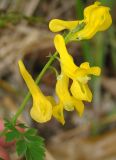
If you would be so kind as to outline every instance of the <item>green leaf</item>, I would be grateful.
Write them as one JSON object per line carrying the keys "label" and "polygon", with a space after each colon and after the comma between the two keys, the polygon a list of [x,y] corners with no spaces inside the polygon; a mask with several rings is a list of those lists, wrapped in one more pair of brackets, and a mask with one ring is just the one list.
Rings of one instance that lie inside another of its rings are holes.
{"label": "green leaf", "polygon": [[6,129],[11,130],[15,129],[15,128],[11,122],[9,120],[5,119],[4,121],[6,122],[4,124]]}
{"label": "green leaf", "polygon": [[23,123],[19,123],[17,126],[21,128],[29,128]]}
{"label": "green leaf", "polygon": [[45,150],[43,146],[40,146],[40,144],[38,145],[34,143],[30,143],[29,145],[28,143],[28,150],[26,152],[26,159],[29,160],[44,160],[45,154]]}
{"label": "green leaf", "polygon": [[29,136],[32,135],[30,136],[35,135],[37,134],[37,130],[33,128],[28,129],[25,133],[24,132],[25,136]]}
{"label": "green leaf", "polygon": [[33,160],[31,153],[29,150],[30,149],[27,149],[26,154],[26,160]]}
{"label": "green leaf", "polygon": [[19,134],[21,133],[16,130],[12,130],[14,131],[10,131],[5,134],[6,138],[7,143],[8,142],[12,141],[17,138],[19,138],[21,134]]}
{"label": "green leaf", "polygon": [[45,149],[43,137],[42,139],[41,137],[37,135],[37,130],[33,128],[28,128],[25,132],[21,134],[19,131],[19,136],[17,133],[16,136],[14,131],[10,132],[10,136],[8,133],[8,141],[10,138],[10,140],[14,138],[14,137],[18,138],[16,137],[20,138],[16,143],[16,150],[18,155],[21,156],[25,156],[26,158],[26,160],[44,160],[45,156]]}
{"label": "green leaf", "polygon": [[43,140],[44,139],[40,137],[35,135],[36,136],[30,136],[32,135],[28,136],[30,135],[26,136],[27,139],[26,144],[27,145],[26,158],[28,160],[44,160],[45,154],[45,148]]}
{"label": "green leaf", "polygon": [[24,156],[27,150],[27,146],[25,141],[23,139],[18,141],[17,140],[16,146],[16,150],[19,156]]}
{"label": "green leaf", "polygon": [[4,159],[0,157],[0,160],[4,160]]}
{"label": "green leaf", "polygon": [[28,136],[30,135],[27,136],[26,134],[26,139],[27,137],[28,141],[35,143],[41,142],[39,143],[41,143],[45,140],[41,137],[39,136],[34,135],[36,136],[30,136],[32,135]]}

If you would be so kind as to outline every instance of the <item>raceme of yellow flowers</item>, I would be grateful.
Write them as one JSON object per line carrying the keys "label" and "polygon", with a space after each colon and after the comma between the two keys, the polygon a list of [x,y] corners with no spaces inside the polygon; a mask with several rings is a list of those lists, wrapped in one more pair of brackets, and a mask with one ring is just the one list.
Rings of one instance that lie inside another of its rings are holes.
{"label": "raceme of yellow flowers", "polygon": [[[92,94],[90,88],[89,90],[88,81],[91,79],[90,76],[91,75],[99,76],[101,71],[100,67],[94,66],[96,67],[90,67],[89,63],[85,62],[78,66],[74,63],[72,56],[68,53],[63,36],[59,34],[57,34],[54,38],[54,44],[56,49],[59,54],[59,58],[61,67],[61,72],[57,79],[55,91],[58,98],[58,102],[55,101],[54,97],[50,96],[45,96],[42,92],[26,69],[22,61],[20,59],[19,63],[19,67],[21,74],[27,85],[32,96],[33,100],[33,105],[30,112],[31,117],[36,121],[41,123],[46,122],[50,120],[52,116],[56,118],[57,120],[63,124],[65,123],[64,114],[64,110],[69,111],[73,111],[74,109],[78,112],[79,116],[82,116],[84,109],[84,105],[83,101],[91,102],[92,100]],[[112,22],[112,20],[111,16],[109,12],[110,9],[108,7],[102,6],[101,7],[100,2],[95,2],[94,4],[89,6],[84,9],[84,19],[82,20],[71,21],[67,21],[55,19],[51,20],[49,24],[49,27],[51,31],[56,32],[66,29],[72,31],[82,23],[84,23],[84,27],[80,30],[74,33],[70,38],[71,41],[76,40],[89,39],[93,37],[96,33],[100,31],[104,31],[109,28]],[[72,82],[69,89],[69,81],[71,78]]]}

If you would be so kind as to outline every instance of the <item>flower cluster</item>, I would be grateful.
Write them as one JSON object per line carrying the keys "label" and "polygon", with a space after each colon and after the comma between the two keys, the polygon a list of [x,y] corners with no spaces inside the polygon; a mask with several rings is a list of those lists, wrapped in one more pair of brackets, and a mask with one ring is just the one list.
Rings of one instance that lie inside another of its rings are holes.
{"label": "flower cluster", "polygon": [[[69,111],[73,111],[75,108],[77,112],[78,112],[80,116],[83,114],[84,109],[84,105],[83,101],[91,102],[92,98],[92,94],[90,90],[88,85],[88,81],[91,79],[90,76],[91,75],[99,76],[101,71],[101,70],[98,66],[90,67],[89,62],[85,62],[78,66],[74,63],[73,57],[69,54],[66,47],[65,40],[63,36],[59,34],[57,34],[54,38],[54,44],[57,52],[58,52],[60,61],[61,71],[60,75],[57,77],[56,88],[55,87],[57,98],[58,96],[58,102],[56,102],[54,98],[51,96],[45,96],[42,92],[26,69],[22,61],[20,59],[19,64],[19,66],[21,74],[25,81],[29,89],[33,99],[33,105],[30,112],[32,118],[36,121],[42,123],[50,120],[52,116],[56,118],[57,120],[63,124],[65,123],[64,114],[64,110]],[[50,21],[49,26],[50,30],[54,32],[57,32],[66,29],[70,30],[72,34],[70,38],[73,40],[89,39],[93,37],[98,31],[103,31],[107,29],[111,25],[112,21],[109,11],[109,8],[104,6],[100,6],[100,2],[95,2],[94,4],[84,9],[84,18],[83,20],[75,21],[68,21],[68,22],[61,20],[55,19]],[[82,23],[84,23],[84,27],[80,30],[79,31],[75,31],[75,27],[76,28]],[[72,81],[70,82],[72,82],[70,86],[69,87],[69,82],[70,78]]]}

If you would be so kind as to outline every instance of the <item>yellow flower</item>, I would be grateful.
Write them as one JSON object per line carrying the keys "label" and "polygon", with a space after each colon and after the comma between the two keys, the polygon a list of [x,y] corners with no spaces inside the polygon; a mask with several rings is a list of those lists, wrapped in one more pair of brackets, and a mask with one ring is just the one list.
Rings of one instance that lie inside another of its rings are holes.
{"label": "yellow flower", "polygon": [[83,29],[74,33],[71,40],[80,39],[89,39],[93,37],[97,32],[102,31],[103,31],[109,28],[112,22],[112,20],[111,16],[109,12],[110,8],[105,6],[101,6],[100,3],[101,2],[95,2],[94,4],[89,6],[84,9],[84,18],[83,20],[71,21],[67,21],[56,19],[51,20],[49,24],[49,27],[51,31],[56,32],[66,29],[71,30],[75,28],[84,21],[85,25]]}
{"label": "yellow flower", "polygon": [[82,101],[78,100],[72,96],[70,94],[68,90],[69,80],[69,78],[62,72],[57,81],[56,86],[56,92],[59,99],[59,101],[57,105],[52,96],[47,96],[45,97],[38,86],[36,84],[26,69],[22,61],[21,60],[17,63],[19,63],[19,67],[21,74],[27,85],[27,86],[29,89],[33,99],[33,105],[30,112],[32,119],[40,123],[46,122],[46,121],[50,120],[52,115],[60,122],[63,124],[65,123],[63,112],[64,109],[68,111],[70,111],[74,110],[74,107],[77,110],[80,116],[82,115],[84,109],[84,105]]}
{"label": "yellow flower", "polygon": [[[88,62],[85,62],[80,65],[80,69],[84,69],[84,72],[87,73],[83,76],[77,77],[76,79],[76,76],[74,80],[73,78],[73,82],[71,86],[71,89],[70,89],[73,96],[78,99],[80,100],[84,100],[90,102],[91,102],[92,98],[92,94],[88,86],[87,82],[91,79],[88,75],[92,74],[91,75],[99,76],[101,71],[102,70],[98,67],[90,67]],[[77,74],[74,75],[78,75],[78,71],[77,70]]]}
{"label": "yellow flower", "polygon": [[84,21],[66,21],[58,19],[54,19],[50,21],[49,26],[50,30],[53,32],[57,32],[61,31],[65,29],[72,30],[73,29],[81,23]]}
{"label": "yellow flower", "polygon": [[54,43],[55,47],[58,52],[60,56],[61,67],[63,71],[67,76],[71,78],[75,78],[75,74],[78,68],[78,76],[83,75],[81,74],[85,74],[83,69],[81,69],[77,66],[75,65],[72,57],[68,52],[65,45],[64,38],[59,34],[57,34],[54,39]]}
{"label": "yellow flower", "polygon": [[88,80],[90,80],[90,77],[87,75],[93,74],[91,75],[96,75],[96,76],[100,75],[101,70],[100,69],[99,67],[90,67],[88,62],[86,62],[82,63],[79,67],[75,64],[74,63],[73,58],[69,55],[67,50],[65,44],[64,38],[60,35],[59,34],[55,36],[54,41],[55,46],[60,56],[60,61],[62,70],[66,76],[67,76],[73,80],[73,82],[71,86],[71,92],[74,97],[79,100],[85,100],[90,102],[92,99],[92,94],[87,84]]}
{"label": "yellow flower", "polygon": [[69,78],[62,72],[60,76],[58,78],[56,85],[56,93],[59,99],[59,101],[57,105],[53,107],[53,116],[59,121],[63,124],[65,123],[63,111],[64,109],[68,111],[70,111],[74,110],[74,108],[77,110],[80,116],[82,115],[84,109],[84,105],[82,101],[78,100],[72,96],[70,94],[68,89],[69,83]]}
{"label": "yellow flower", "polygon": [[47,121],[51,119],[52,113],[52,105],[48,99],[48,98],[44,96],[40,89],[36,84],[31,76],[26,69],[22,61],[21,60],[18,62],[19,66],[20,72],[28,87],[32,96],[33,100],[33,105],[30,112],[32,119],[33,119],[38,122],[42,123]]}

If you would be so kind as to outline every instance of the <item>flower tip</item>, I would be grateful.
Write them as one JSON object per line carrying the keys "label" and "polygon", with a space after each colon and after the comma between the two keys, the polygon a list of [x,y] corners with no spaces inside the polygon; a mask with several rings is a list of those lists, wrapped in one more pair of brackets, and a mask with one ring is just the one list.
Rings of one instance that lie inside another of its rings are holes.
{"label": "flower tip", "polygon": [[59,122],[63,125],[65,125],[65,120],[64,119]]}
{"label": "flower tip", "polygon": [[62,125],[65,125],[65,122],[63,122]]}
{"label": "flower tip", "polygon": [[50,21],[49,24],[49,29],[53,32],[58,32],[63,30],[64,29],[65,29],[64,23],[66,23],[62,20],[56,19],[54,19]]}
{"label": "flower tip", "polygon": [[101,69],[102,68],[98,67],[98,75],[102,74],[101,73]]}
{"label": "flower tip", "polygon": [[19,60],[18,63],[19,69],[21,73],[21,74],[26,70],[22,60]]}
{"label": "flower tip", "polygon": [[84,110],[84,104],[82,104],[82,105],[78,113],[79,113],[79,116],[82,117]]}
{"label": "flower tip", "polygon": [[18,63],[19,66],[23,65],[23,64],[22,60],[19,60]]}
{"label": "flower tip", "polygon": [[30,111],[30,115],[32,119],[39,123],[44,123],[50,120],[52,115],[52,110],[51,106],[49,106],[49,110],[45,113],[44,113],[38,108],[33,106]]}
{"label": "flower tip", "polygon": [[93,69],[94,75],[99,76],[101,73],[101,68],[99,67],[93,67]]}
{"label": "flower tip", "polygon": [[64,38],[63,37],[63,36],[59,34],[57,34],[54,39],[55,41],[59,41]]}
{"label": "flower tip", "polygon": [[94,66],[96,67],[91,67],[90,70],[90,74],[97,76],[99,76],[101,73],[101,69],[102,68],[98,67]]}
{"label": "flower tip", "polygon": [[87,101],[89,102],[92,102],[92,97],[93,99],[92,93],[90,93],[89,92],[88,97]]}
{"label": "flower tip", "polygon": [[59,52],[59,48],[61,47],[58,47],[63,45],[61,44],[65,44],[63,36],[59,34],[57,34],[54,39],[54,42],[56,50]]}
{"label": "flower tip", "polygon": [[78,113],[79,117],[82,117],[84,110],[84,104],[81,104],[83,105],[79,108]]}
{"label": "flower tip", "polygon": [[49,29],[53,32],[55,32],[55,28],[54,23],[55,19],[54,19],[50,21],[49,24]]}

